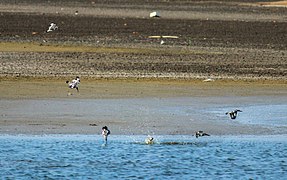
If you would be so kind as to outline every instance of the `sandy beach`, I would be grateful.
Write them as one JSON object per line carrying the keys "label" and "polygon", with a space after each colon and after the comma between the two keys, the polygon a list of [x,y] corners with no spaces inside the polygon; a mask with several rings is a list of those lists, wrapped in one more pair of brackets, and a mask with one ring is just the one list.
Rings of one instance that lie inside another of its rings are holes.
{"label": "sandy beach", "polygon": [[[232,121],[224,114],[226,110],[240,107],[247,109],[254,106],[272,107],[285,107],[287,94],[287,45],[286,1],[271,3],[236,1],[181,1],[175,5],[168,1],[151,1],[147,2],[126,0],[119,2],[66,0],[45,2],[41,0],[8,1],[0,1],[0,84],[0,134],[99,134],[102,126],[108,125],[114,134],[192,134],[198,130],[203,130],[215,135],[237,134],[287,134],[287,126],[245,123],[256,119],[252,114],[242,114],[243,121]],[[76,76],[81,76],[80,93],[68,88],[65,81],[70,80]],[[51,22],[57,23],[59,29],[49,33],[45,32]],[[150,18],[149,13],[156,10],[161,12],[162,18]],[[179,36],[175,39],[148,38],[149,36]],[[282,114],[283,121],[286,122],[287,114]],[[210,82],[203,81],[210,78]],[[162,46],[160,40],[165,42]]]}

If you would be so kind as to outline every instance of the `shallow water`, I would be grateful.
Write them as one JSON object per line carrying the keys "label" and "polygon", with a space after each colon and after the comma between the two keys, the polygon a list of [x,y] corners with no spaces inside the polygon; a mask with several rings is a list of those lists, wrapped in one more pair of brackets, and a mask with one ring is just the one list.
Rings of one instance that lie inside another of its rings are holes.
{"label": "shallow water", "polygon": [[[234,105],[233,106],[229,104],[225,105],[219,105],[216,107],[212,107],[208,110],[210,113],[214,115],[214,117],[218,119],[222,119],[227,117],[229,116],[224,113],[231,111],[235,109],[239,109],[243,111],[244,112],[238,112],[237,116],[236,121],[243,124],[254,124],[259,125],[283,127],[287,127],[287,99],[286,97],[282,97],[281,101],[271,99],[275,101],[270,101],[270,99],[267,99],[263,98],[252,103],[245,103]],[[255,98],[257,97],[252,97]]]}
{"label": "shallow water", "polygon": [[[36,121],[58,121],[66,119],[79,121],[92,120],[101,120],[123,122],[142,122],[146,126],[154,126],[152,123],[157,122],[182,126],[187,125],[193,120],[210,120],[215,122],[226,123],[230,118],[224,113],[238,108],[242,110],[242,113],[238,113],[238,117],[235,122],[245,124],[251,124],[287,127],[287,97],[283,96],[279,96],[275,97],[271,96],[255,96],[251,97],[194,97],[172,98],[142,98],[120,99],[47,99],[25,100],[0,100],[0,120],[11,121],[23,120]],[[146,134],[145,130],[142,134]],[[139,126],[143,126],[141,123]]]}
{"label": "shallow water", "polygon": [[155,136],[156,143],[152,145],[148,145],[144,144],[144,136],[111,136],[107,145],[103,145],[103,142],[100,136],[82,135],[0,135],[0,177],[3,179],[111,179],[149,179],[153,178],[158,179],[192,179],[196,178],[211,179],[287,179],[287,135],[267,136],[214,136],[198,138],[191,136]]}

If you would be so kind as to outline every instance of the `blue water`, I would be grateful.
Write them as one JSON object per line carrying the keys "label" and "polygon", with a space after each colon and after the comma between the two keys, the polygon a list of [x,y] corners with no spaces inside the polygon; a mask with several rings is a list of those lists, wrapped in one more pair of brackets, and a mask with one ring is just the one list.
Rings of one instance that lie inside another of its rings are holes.
{"label": "blue water", "polygon": [[144,144],[144,136],[111,136],[107,145],[104,145],[101,137],[96,135],[0,135],[0,175],[1,179],[192,179],[196,178],[207,179],[287,179],[287,135],[261,136],[214,136],[198,138],[191,136],[155,136],[156,143],[152,145],[148,145]]}

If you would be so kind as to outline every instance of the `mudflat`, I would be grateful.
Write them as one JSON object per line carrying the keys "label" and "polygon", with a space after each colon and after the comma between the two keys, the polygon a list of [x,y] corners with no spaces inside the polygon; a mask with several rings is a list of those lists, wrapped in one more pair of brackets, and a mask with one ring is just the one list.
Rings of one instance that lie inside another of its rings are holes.
{"label": "mudflat", "polygon": [[[135,0],[111,1],[49,0],[29,0],[15,1],[1,0],[0,5],[0,65],[1,133],[96,133],[104,125],[110,126],[115,134],[145,134],[149,133],[170,134],[192,134],[198,130],[206,130],[214,134],[278,134],[286,133],[286,128],[242,124],[237,121],[229,121],[220,115],[210,113],[211,109],[206,110],[207,105],[224,110],[246,105],[251,106],[258,103],[275,105],[284,103],[287,91],[287,45],[286,1],[269,3],[256,1],[145,1]],[[78,93],[68,88],[65,82],[76,76],[81,76],[80,92]],[[48,33],[47,30],[51,22],[58,24],[58,29]],[[149,13],[155,11],[160,12],[160,18],[150,18]],[[179,109],[173,107],[183,107],[185,114],[177,113]],[[171,110],[170,114],[164,113],[167,109]],[[166,36],[178,37],[176,38],[163,38]],[[76,114],[78,108],[83,111]],[[61,107],[68,107],[63,111]]]}
{"label": "mudflat", "polygon": [[241,96],[245,97],[252,96],[287,96],[287,85],[285,81],[281,80],[236,80],[214,79],[210,82],[204,82],[204,80],[198,79],[192,79],[188,80],[184,79],[146,79],[134,79],[130,78],[124,79],[107,79],[81,78],[80,91],[78,94],[75,89],[69,89],[65,81],[71,79],[67,78],[45,78],[31,78],[27,77],[9,78],[0,78],[1,87],[0,88],[1,93],[0,96],[1,99],[32,99],[55,98],[95,99],[106,98],[134,98],[157,97],[210,97],[215,96],[219,97],[232,96]]}
{"label": "mudflat", "polygon": [[[40,0],[34,1],[28,0],[11,2],[5,0],[1,2],[0,27],[1,34],[0,53],[0,76],[71,76],[75,75],[100,78],[105,77],[135,77],[200,78],[214,77],[233,78],[286,79],[287,56],[286,41],[287,28],[285,7],[267,6],[257,1],[205,1],[182,1],[178,2],[154,1],[84,1],[73,0],[49,1]],[[51,32],[46,32],[51,22],[58,24],[58,29]],[[155,11],[160,12],[161,18],[150,18],[149,13]],[[179,38],[150,38],[150,36],[175,36]],[[160,44],[163,39],[164,44]]]}
{"label": "mudflat", "polygon": [[[6,80],[1,80],[0,125],[1,123],[0,133],[11,134],[99,134],[102,126],[108,125],[114,135],[119,134],[131,135],[136,134],[193,134],[199,130],[203,130],[213,135],[264,134],[283,134],[287,132],[284,122],[276,119],[277,113],[272,117],[272,121],[284,125],[262,124],[261,120],[269,117],[270,112],[281,113],[283,117],[282,110],[286,104],[287,90],[285,82],[263,81],[237,81],[217,80],[210,82],[204,82],[200,80],[156,80],[108,79],[104,80],[82,79],[79,93],[74,89],[68,89],[64,79],[34,79]],[[232,120],[224,113],[238,108],[244,111],[236,120]],[[258,122],[258,124],[244,123],[244,121]],[[249,109],[254,108],[254,112]]]}

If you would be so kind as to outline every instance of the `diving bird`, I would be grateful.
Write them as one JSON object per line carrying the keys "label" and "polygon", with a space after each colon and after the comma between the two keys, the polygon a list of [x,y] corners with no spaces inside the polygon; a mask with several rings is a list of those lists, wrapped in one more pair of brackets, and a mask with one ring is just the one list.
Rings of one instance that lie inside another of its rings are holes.
{"label": "diving bird", "polygon": [[227,115],[229,114],[231,119],[236,119],[237,115],[238,112],[242,112],[243,111],[237,109],[229,112],[224,113]]}
{"label": "diving bird", "polygon": [[150,136],[149,136],[145,139],[145,143],[148,144],[154,144],[154,138]]}
{"label": "diving bird", "polygon": [[79,88],[78,87],[80,83],[80,79],[78,75],[76,78],[71,81],[72,82],[66,81],[67,85],[68,83],[69,88],[74,89],[75,88],[79,93]]}
{"label": "diving bird", "polygon": [[204,136],[211,136],[209,134],[205,133],[202,131],[197,131],[195,134],[196,138]]}
{"label": "diving bird", "polygon": [[58,29],[58,27],[55,23],[51,23],[47,31],[48,32],[50,32],[54,30]]}

